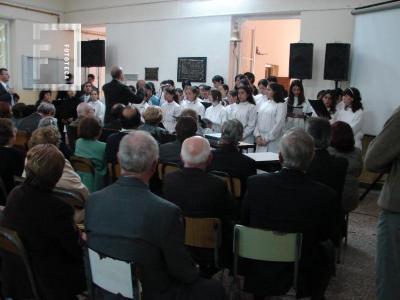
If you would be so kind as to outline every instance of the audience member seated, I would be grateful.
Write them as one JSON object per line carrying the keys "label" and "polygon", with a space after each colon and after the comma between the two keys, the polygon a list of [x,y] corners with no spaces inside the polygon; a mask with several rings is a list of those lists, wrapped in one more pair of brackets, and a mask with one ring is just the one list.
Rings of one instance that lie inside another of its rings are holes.
{"label": "audience member seated", "polygon": [[42,102],[46,102],[51,104],[53,102],[52,97],[51,99],[52,94],[50,90],[41,90],[39,93],[39,98],[36,102],[35,105],[38,107]]}
{"label": "audience member seated", "polygon": [[[247,184],[247,193],[244,199],[242,223],[247,226],[283,232],[303,233],[297,297],[311,297],[311,299],[324,299],[324,292],[331,276],[334,263],[334,254],[328,255],[334,247],[329,240],[333,238],[333,207],[337,196],[334,190],[309,178],[305,173],[314,155],[314,147],[312,138],[300,128],[295,128],[288,131],[281,140],[279,157],[283,168],[279,172],[262,174],[250,177]],[[243,274],[245,278],[244,290],[254,294],[256,299],[262,299],[266,296],[282,295],[288,292],[293,281],[293,264],[253,261],[243,259]]]}
{"label": "audience member seated", "polygon": [[[38,128],[50,127],[54,128],[59,134],[57,123],[57,119],[53,117],[49,116],[41,119],[39,123]],[[60,136],[60,143],[58,147],[60,151],[61,151],[66,159],[69,160],[70,156],[73,154],[71,150],[67,144],[61,139],[61,133]]]}
{"label": "audience member seated", "polygon": [[68,141],[70,148],[74,150],[75,148],[75,144],[78,137],[78,128],[81,120],[86,117],[94,117],[94,111],[92,107],[88,104],[84,102],[82,102],[77,106],[76,110],[77,114],[77,118],[70,123],[67,128]]}
{"label": "audience member seated", "polygon": [[114,105],[109,113],[109,115],[108,122],[104,124],[104,128],[111,129],[121,130],[122,128],[121,120],[122,116],[122,112],[125,107],[125,105],[120,103],[118,103]]}
{"label": "audience member seated", "polygon": [[337,235],[334,241],[336,246],[338,246],[345,223],[344,216],[344,212],[341,204],[343,191],[348,164],[347,160],[342,157],[336,157],[330,154],[327,150],[331,142],[332,131],[331,126],[328,120],[323,118],[310,118],[307,123],[306,129],[308,134],[310,134],[314,141],[315,147],[315,155],[307,171],[308,176],[314,180],[324,184],[330,187],[336,191],[337,197],[336,204],[334,208],[336,217],[336,231]]}
{"label": "audience member seated", "polygon": [[74,155],[80,157],[86,158],[92,161],[95,170],[94,175],[85,172],[77,172],[81,178],[82,181],[91,193],[104,188],[107,172],[107,168],[105,160],[105,152],[106,144],[97,140],[101,134],[101,130],[100,121],[94,117],[86,117],[81,120],[78,129],[78,134],[79,138],[76,142],[75,152]]}
{"label": "audience member seated", "polygon": [[327,149],[331,154],[337,157],[342,157],[346,159],[348,163],[347,173],[345,179],[342,197],[342,207],[346,213],[354,210],[357,208],[359,200],[359,182],[358,178],[361,174],[363,167],[363,163],[361,150],[355,147],[355,140],[352,128],[349,124],[341,121],[337,121],[332,126],[332,132],[331,147]]}
{"label": "audience member seated", "polygon": [[10,104],[9,104],[6,102],[0,102],[0,118],[4,118],[11,119],[12,117],[12,112]]}
{"label": "audience member seated", "polygon": [[37,111],[26,117],[20,120],[20,121],[17,128],[20,130],[26,131],[30,133],[32,133],[36,128],[37,130],[39,122],[43,117],[48,116],[54,116],[55,114],[55,106],[52,104],[46,102],[42,102],[38,107]]}
{"label": "audience member seated", "polygon": [[166,129],[159,127],[159,125],[161,121],[163,116],[161,108],[157,106],[149,106],[145,111],[143,115],[144,120],[145,124],[142,125],[137,129],[149,132],[158,142],[159,144],[163,143],[166,139],[168,135],[168,131]]}
{"label": "audience member seated", "polygon": [[[61,177],[63,171],[65,160],[61,152],[53,145],[46,144],[33,147],[27,154],[26,175],[26,181],[21,185],[15,188],[9,195],[1,225],[17,232],[22,241],[27,252],[38,290],[41,299],[53,299],[68,300],[85,290],[85,276],[82,255],[82,249],[79,243],[79,232],[74,224],[73,218],[74,212],[71,207],[52,194],[52,190]],[[20,262],[20,258],[14,255],[3,253],[2,258],[1,280],[3,290],[5,295],[14,299],[33,299],[26,274]]]}
{"label": "audience member seated", "polygon": [[15,126],[17,126],[18,122],[24,117],[24,110],[26,106],[24,103],[16,103],[12,108],[12,118],[11,118]]}
{"label": "audience member seated", "polygon": [[[139,131],[133,131],[122,139],[118,154],[122,175],[115,183],[96,193],[89,196],[86,206],[85,227],[87,231],[88,245],[100,252],[118,259],[133,260],[141,266],[141,281],[143,288],[143,298],[148,300],[179,299],[224,299],[224,290],[217,281],[199,279],[198,270],[184,246],[184,230],[181,211],[177,206],[151,193],[148,187],[149,181],[157,168],[158,154],[158,144],[147,132]],[[120,299],[117,295],[111,296],[107,299]],[[107,294],[106,290],[100,293]]]}
{"label": "audience member seated", "polygon": [[175,141],[160,145],[160,162],[164,163],[171,162],[169,163],[181,164],[181,158],[180,156],[182,144],[184,140],[195,135],[197,130],[197,124],[195,120],[191,117],[180,116],[178,120],[175,129],[177,135],[177,139]]}
{"label": "audience member seated", "polygon": [[[233,218],[235,210],[235,201],[227,188],[227,184],[219,178],[207,173],[206,170],[212,159],[211,151],[209,141],[201,137],[195,136],[186,139],[182,144],[181,155],[184,164],[184,168],[175,172],[165,175],[163,182],[163,194],[166,199],[172,202],[181,208],[184,216],[193,217],[208,217],[219,218],[222,223],[222,249],[220,257],[224,266],[231,266]],[[211,275],[215,271],[213,261],[214,254],[213,251],[194,251],[198,249],[191,249],[192,255],[197,263],[199,263],[206,275]],[[211,257],[212,266],[208,265]]]}
{"label": "audience member seated", "polygon": [[223,123],[221,130],[221,138],[218,149],[212,151],[213,158],[211,163],[210,170],[222,171],[229,174],[229,175],[240,179],[242,187],[242,195],[245,193],[247,178],[252,175],[256,175],[256,164],[254,160],[241,153],[238,147],[239,143],[242,139],[243,135],[243,125],[238,119],[232,119]]}
{"label": "audience member seated", "polygon": [[[0,118],[0,176],[3,182],[5,187],[6,193],[9,193],[14,187],[14,175],[21,176],[24,166],[24,157],[22,153],[16,149],[12,147],[15,139],[15,135],[16,131],[14,126],[9,119]],[[0,205],[4,205],[4,203],[0,203]]]}
{"label": "audience member seated", "polygon": [[140,124],[141,117],[139,112],[137,108],[133,107],[127,106],[122,111],[121,123],[122,127],[121,131],[110,135],[107,139],[106,144],[106,159],[107,163],[117,163],[117,154],[119,147],[120,142],[123,137],[130,132],[137,129]]}
{"label": "audience member seated", "polygon": [[204,136],[204,132],[203,128],[196,111],[192,109],[188,108],[181,110],[180,118],[181,117],[191,117],[196,121],[197,125],[197,130],[196,135],[203,136]]}
{"label": "audience member seated", "polygon": [[[65,163],[62,175],[60,179],[56,184],[56,187],[63,188],[68,190],[72,190],[78,192],[86,199],[89,194],[89,192],[85,185],[82,182],[80,177],[74,170],[69,161],[65,157]],[[51,126],[47,127],[39,128],[34,131],[29,141],[29,148],[42,144],[50,144],[54,145],[59,148],[61,143],[61,136],[56,127]]]}

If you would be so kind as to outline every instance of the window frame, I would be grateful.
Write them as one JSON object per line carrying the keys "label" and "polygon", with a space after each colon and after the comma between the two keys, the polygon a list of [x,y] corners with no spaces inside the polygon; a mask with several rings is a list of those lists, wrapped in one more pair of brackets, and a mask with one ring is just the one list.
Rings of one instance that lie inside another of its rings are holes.
{"label": "window frame", "polygon": [[6,30],[5,31],[5,41],[6,45],[5,49],[6,53],[5,58],[5,65],[0,67],[4,67],[9,69],[11,68],[10,65],[10,24],[9,20],[1,18],[0,19],[0,23],[5,25]]}

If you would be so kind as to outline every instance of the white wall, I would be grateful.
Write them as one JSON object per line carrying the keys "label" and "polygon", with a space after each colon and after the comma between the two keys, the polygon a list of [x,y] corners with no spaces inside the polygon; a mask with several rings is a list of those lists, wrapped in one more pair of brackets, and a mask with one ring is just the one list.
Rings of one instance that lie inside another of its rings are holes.
{"label": "white wall", "polygon": [[144,67],[159,67],[159,80],[171,79],[177,80],[177,57],[207,57],[207,82],[211,82],[212,76],[218,74],[226,78],[228,73],[229,49],[230,45],[229,41],[231,26],[231,18],[227,16],[217,17],[199,18],[122,24],[111,24],[107,25],[106,51],[107,55],[107,75],[110,67],[114,65],[122,66],[125,73],[132,73],[139,74],[139,78],[144,78]]}
{"label": "white wall", "polygon": [[281,77],[288,77],[289,61],[290,43],[295,43],[299,41],[300,37],[300,19],[284,19],[282,20],[265,20],[247,21],[245,25],[251,27],[255,28],[255,46],[259,46],[259,51],[267,55],[255,55],[255,70],[256,82],[260,79],[264,78],[265,74],[265,64],[272,64],[280,66],[278,75]]}
{"label": "white wall", "polygon": [[[313,70],[312,79],[303,81],[306,97],[313,99],[315,99],[319,90],[330,88],[334,88],[334,82],[325,80],[323,79],[326,43],[338,42],[347,43],[352,43],[354,24],[354,18],[351,14],[351,9],[344,9],[343,10],[311,11],[301,12],[301,42],[310,43],[314,43],[314,49]],[[348,82],[343,82],[341,86],[344,87],[348,86]]]}

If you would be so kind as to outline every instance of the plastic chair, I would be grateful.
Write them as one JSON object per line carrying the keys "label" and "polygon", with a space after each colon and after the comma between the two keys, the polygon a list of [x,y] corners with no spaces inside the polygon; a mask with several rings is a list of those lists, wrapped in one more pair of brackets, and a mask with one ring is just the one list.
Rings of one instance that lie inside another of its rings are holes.
{"label": "plastic chair", "polygon": [[165,162],[167,163],[159,163],[158,166],[158,172],[160,180],[163,180],[163,178],[166,174],[174,172],[180,169],[180,168],[177,164],[173,163]]}
{"label": "plastic chair", "polygon": [[185,245],[191,247],[207,249],[214,249],[214,259],[213,264],[217,269],[221,269],[219,262],[219,250],[221,246],[221,223],[220,219],[216,218],[199,218],[185,217]]}
{"label": "plastic chair", "polygon": [[220,178],[226,182],[227,184],[228,189],[235,198],[240,199],[242,194],[241,181],[239,178],[233,177],[231,176],[227,173],[219,171],[211,171],[210,173]]}
{"label": "plastic chair", "polygon": [[135,262],[120,260],[98,252],[95,250],[87,247],[85,252],[86,260],[86,272],[88,283],[89,299],[95,299],[94,286],[95,285],[113,294],[119,294],[130,299],[141,299],[142,289],[139,277],[139,271]]}
{"label": "plastic chair", "polygon": [[293,286],[296,291],[297,286],[299,261],[301,254],[302,235],[298,233],[284,233],[261,229],[253,228],[241,225],[235,225],[234,232],[234,279],[233,283],[238,287],[238,281],[237,277],[238,273],[238,258],[240,257],[253,260],[288,263],[294,263],[294,277]]}
{"label": "plastic chair", "polygon": [[95,169],[93,164],[91,160],[89,159],[77,156],[71,156],[69,160],[70,160],[71,164],[75,170],[76,171],[86,173],[91,173],[94,177],[95,171]]}
{"label": "plastic chair", "polygon": [[[35,300],[40,300],[32,270],[31,269],[27,254],[23,245],[20,239],[15,231],[1,227],[0,228],[0,250],[11,254],[19,257],[22,261],[28,276],[29,281],[32,293]],[[7,295],[6,296],[7,299]]]}

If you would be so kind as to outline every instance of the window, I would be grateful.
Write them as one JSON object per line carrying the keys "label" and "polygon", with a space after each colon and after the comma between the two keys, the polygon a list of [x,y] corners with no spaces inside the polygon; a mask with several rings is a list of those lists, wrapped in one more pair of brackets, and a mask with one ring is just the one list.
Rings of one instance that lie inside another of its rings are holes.
{"label": "window", "polygon": [[8,64],[8,41],[9,43],[8,34],[8,21],[0,19],[0,67],[9,67]]}

